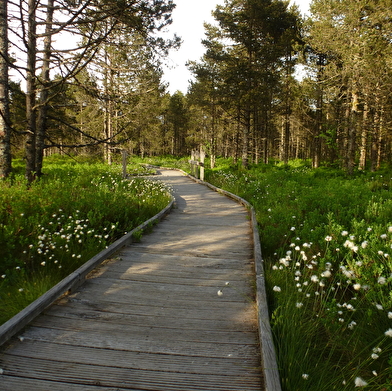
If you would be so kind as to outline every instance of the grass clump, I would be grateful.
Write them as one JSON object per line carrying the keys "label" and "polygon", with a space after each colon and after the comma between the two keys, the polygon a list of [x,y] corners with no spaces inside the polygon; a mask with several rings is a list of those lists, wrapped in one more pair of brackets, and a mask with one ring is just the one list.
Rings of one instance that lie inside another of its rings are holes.
{"label": "grass clump", "polygon": [[0,182],[0,323],[4,322],[17,313],[63,278],[111,243],[153,216],[165,207],[171,201],[167,189],[159,182],[154,182],[141,178],[122,179],[120,165],[109,166],[98,163],[77,163],[73,160],[56,158],[45,161],[44,169],[45,175],[27,188],[23,174],[16,172],[11,179]]}
{"label": "grass clump", "polygon": [[392,175],[389,171],[377,173],[357,173],[350,177],[337,170],[327,169],[313,170],[297,161],[294,166],[266,165],[256,165],[246,171],[233,166],[223,169],[207,170],[206,180],[247,200],[255,207],[260,231],[265,268],[272,328],[274,334],[283,391],[319,391],[364,389],[378,391],[392,390],[392,201],[390,194]]}

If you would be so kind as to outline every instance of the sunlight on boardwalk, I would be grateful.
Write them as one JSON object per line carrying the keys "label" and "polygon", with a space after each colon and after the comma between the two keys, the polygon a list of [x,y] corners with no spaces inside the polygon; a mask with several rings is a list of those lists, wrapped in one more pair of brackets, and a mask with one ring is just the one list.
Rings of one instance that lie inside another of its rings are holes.
{"label": "sunlight on boardwalk", "polygon": [[163,171],[161,179],[172,185],[176,198],[176,207],[150,234],[143,237],[141,241],[123,249],[118,255],[95,271],[78,292],[62,299],[34,321],[22,334],[23,340],[13,339],[0,356],[0,367],[4,371],[0,378],[0,390],[9,390],[162,390],[263,390],[254,291],[254,272],[250,223],[245,209],[233,201],[198,184],[174,171]]}

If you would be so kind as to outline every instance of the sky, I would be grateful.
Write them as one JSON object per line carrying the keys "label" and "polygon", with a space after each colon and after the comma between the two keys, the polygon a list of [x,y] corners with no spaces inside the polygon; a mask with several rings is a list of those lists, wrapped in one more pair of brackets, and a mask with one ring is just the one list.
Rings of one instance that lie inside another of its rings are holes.
{"label": "sky", "polygon": [[[225,0],[199,0],[195,1],[187,0],[175,0],[177,6],[172,15],[173,21],[168,31],[168,34],[176,34],[182,38],[183,42],[180,49],[176,51],[171,51],[167,60],[167,64],[164,68],[164,81],[169,83],[168,91],[172,94],[179,90],[185,94],[187,92],[189,80],[193,77],[185,65],[188,60],[199,60],[202,56],[204,52],[204,48],[200,41],[204,38],[204,22],[211,23],[215,22],[211,14],[218,4],[223,5]],[[307,13],[309,9],[310,0],[291,0],[291,3],[295,3],[299,6],[301,13]]]}

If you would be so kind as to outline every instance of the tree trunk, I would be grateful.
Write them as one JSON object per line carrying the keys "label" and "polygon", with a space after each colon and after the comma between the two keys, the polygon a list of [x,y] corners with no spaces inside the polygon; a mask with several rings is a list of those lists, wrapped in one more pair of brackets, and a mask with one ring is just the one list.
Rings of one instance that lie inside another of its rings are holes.
{"label": "tree trunk", "polygon": [[50,80],[50,70],[51,48],[52,37],[51,33],[52,29],[54,6],[54,0],[48,0],[47,7],[47,14],[45,31],[44,48],[43,54],[42,77],[41,83],[42,87],[40,94],[40,104],[38,116],[36,135],[36,154],[35,159],[36,169],[36,173],[39,178],[42,174],[43,155],[47,120],[47,115]]}
{"label": "tree trunk", "polygon": [[316,91],[317,100],[316,115],[315,131],[313,139],[313,143],[312,168],[319,168],[321,161],[321,140],[320,135],[322,134],[324,111],[324,78],[325,56],[319,53],[318,58],[318,69]]}
{"label": "tree trunk", "polygon": [[365,170],[366,168],[367,155],[368,133],[368,117],[369,107],[366,101],[365,104],[363,114],[363,118],[361,136],[360,152],[359,169],[361,170]]}
{"label": "tree trunk", "polygon": [[250,108],[248,107],[245,114],[246,115],[245,122],[245,123],[242,127],[242,150],[241,154],[242,168],[243,168],[247,169],[249,164],[248,156],[249,144],[249,137],[251,126],[250,112]]}
{"label": "tree trunk", "polygon": [[10,125],[9,100],[8,81],[8,49],[7,16],[7,0],[2,0],[0,3],[0,79],[0,177],[7,177],[11,171],[11,160],[10,137],[11,130]]}
{"label": "tree trunk", "polygon": [[352,175],[354,170],[355,164],[356,143],[356,139],[358,122],[358,96],[356,92],[352,92],[352,101],[350,118],[349,125],[347,155],[347,170],[350,175]]}
{"label": "tree trunk", "polygon": [[216,107],[215,98],[213,95],[212,99],[211,116],[211,137],[210,141],[211,145],[210,158],[210,167],[212,170],[215,166],[216,158],[216,138],[217,138],[216,134],[216,130],[217,126],[216,127],[217,118]]}
{"label": "tree trunk", "polygon": [[28,0],[28,25],[27,48],[26,82],[26,111],[27,131],[25,153],[26,151],[26,167],[25,176],[29,184],[34,180],[36,168],[35,162],[36,142],[36,60],[36,55],[37,51],[36,44],[36,5],[35,0]]}

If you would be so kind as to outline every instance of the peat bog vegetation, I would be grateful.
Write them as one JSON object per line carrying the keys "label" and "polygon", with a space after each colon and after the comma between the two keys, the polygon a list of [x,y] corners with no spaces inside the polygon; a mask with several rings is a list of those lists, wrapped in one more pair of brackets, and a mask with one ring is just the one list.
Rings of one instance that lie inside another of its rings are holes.
{"label": "peat bog vegetation", "polygon": [[[74,160],[55,157],[46,160],[44,166],[45,176],[34,182],[28,190],[23,173],[18,171],[18,161],[14,163],[15,173],[11,178],[0,182],[0,325],[17,313],[93,256],[127,232],[133,229],[156,214],[168,204],[170,200],[167,189],[159,182],[153,182],[136,176],[126,180],[122,179],[122,168],[118,165],[109,165],[97,163],[78,163]],[[137,174],[145,171],[138,169]]]}
{"label": "peat bog vegetation", "polygon": [[[358,172],[348,177],[341,171],[327,168],[311,169],[305,162],[294,161],[289,164],[254,165],[248,171],[241,170],[229,160],[218,159],[216,169],[206,169],[206,180],[247,200],[255,207],[261,236],[271,319],[283,391],[371,390],[378,391],[392,390],[392,197],[392,172],[389,168],[376,173]],[[19,310],[54,283],[119,236],[153,215],[168,204],[166,189],[156,183],[152,184],[142,178],[122,180],[119,167],[100,164],[79,164],[50,159],[46,163],[46,176],[27,190],[22,176],[15,175],[12,186],[6,181],[2,183],[0,211],[1,253],[0,303],[3,320]],[[134,161],[188,170],[187,159],[155,158]]]}
{"label": "peat bog vegetation", "polygon": [[349,178],[341,171],[322,168],[315,170],[298,161],[288,166],[272,165],[258,165],[245,172],[228,168],[208,171],[206,180],[246,199],[255,207],[261,236],[272,329],[274,334],[283,391],[316,391],[364,389],[378,391],[392,390],[392,200],[391,196],[392,174],[390,170],[376,173],[358,172]]}

